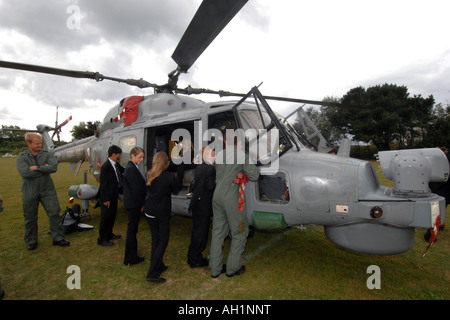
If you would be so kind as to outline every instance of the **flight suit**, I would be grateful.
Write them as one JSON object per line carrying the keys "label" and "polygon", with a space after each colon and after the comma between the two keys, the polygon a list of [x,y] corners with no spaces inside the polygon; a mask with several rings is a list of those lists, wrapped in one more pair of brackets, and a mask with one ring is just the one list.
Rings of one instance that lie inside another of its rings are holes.
{"label": "flight suit", "polygon": [[[53,241],[59,241],[65,238],[63,227],[60,223],[60,207],[55,187],[50,175],[57,171],[58,162],[52,154],[45,150],[40,150],[36,157],[35,157],[27,150],[19,154],[16,163],[18,172],[23,178],[21,187],[22,193],[23,209],[25,221],[24,232],[24,241],[29,245],[34,243],[37,244],[38,234],[38,226],[37,222],[38,218],[38,210],[39,202],[41,202],[49,218],[50,224],[50,229]],[[38,170],[33,171],[28,168],[31,166],[38,166]]]}
{"label": "flight suit", "polygon": [[233,183],[240,173],[245,173],[250,181],[256,181],[259,176],[259,170],[255,164],[249,164],[249,157],[242,150],[234,146],[229,146],[224,150],[218,153],[216,157],[216,187],[213,197],[213,222],[209,264],[212,276],[218,275],[222,272],[223,258],[222,249],[225,238],[231,233],[231,244],[226,265],[226,271],[227,275],[231,275],[239,270],[242,266],[242,254],[245,249],[248,233],[248,224],[246,207],[245,204],[242,211],[238,211],[239,195],[239,184]]}

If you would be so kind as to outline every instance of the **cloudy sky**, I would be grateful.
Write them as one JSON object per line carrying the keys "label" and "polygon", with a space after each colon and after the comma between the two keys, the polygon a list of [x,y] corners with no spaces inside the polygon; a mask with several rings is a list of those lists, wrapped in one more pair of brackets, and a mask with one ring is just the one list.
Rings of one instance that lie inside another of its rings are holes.
{"label": "cloudy sky", "polygon": [[[436,103],[450,103],[450,48],[448,20],[450,1],[446,0],[250,0],[196,62],[187,74],[181,76],[178,85],[183,88],[187,86],[246,93],[250,88],[263,82],[260,88],[263,94],[315,100],[320,100],[327,96],[341,97],[349,90],[358,86],[366,87],[387,83],[407,86],[411,95],[434,96]],[[84,71],[95,71],[107,76],[122,78],[144,79],[152,83],[163,84],[167,82],[167,74],[177,67],[171,55],[202,0],[0,0],[0,60],[10,61]],[[125,97],[135,94],[145,95],[153,93],[153,89],[140,89],[108,81],[99,82],[5,69],[0,69],[0,124],[34,128],[38,123],[54,124],[56,109],[59,105],[59,123],[72,114],[73,120],[64,130],[63,139],[70,140],[70,128],[81,121],[102,120],[107,111]],[[204,95],[197,97],[205,101],[220,100],[215,96]],[[274,109],[285,107],[275,105]]]}

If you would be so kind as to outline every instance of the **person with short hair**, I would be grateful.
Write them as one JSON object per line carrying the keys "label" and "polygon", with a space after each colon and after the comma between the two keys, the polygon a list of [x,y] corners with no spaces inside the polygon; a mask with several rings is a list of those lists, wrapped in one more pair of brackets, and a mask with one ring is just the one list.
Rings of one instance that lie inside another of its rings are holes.
{"label": "person with short hair", "polygon": [[124,168],[119,163],[123,149],[115,145],[113,145],[108,148],[108,158],[101,167],[100,174],[100,185],[98,193],[101,206],[101,215],[99,227],[99,236],[96,243],[101,246],[112,246],[115,244],[109,240],[120,239],[120,235],[113,234],[113,228],[116,216],[119,196],[123,191],[123,176]]}
{"label": "person with short hair", "polygon": [[[244,176],[250,181],[257,181],[259,176],[259,171],[258,167],[250,162],[249,155],[245,153],[244,142],[240,136],[235,134],[227,133],[224,137],[225,148],[216,154],[216,187],[213,196],[212,204],[213,208],[213,221],[209,265],[212,278],[216,278],[223,272],[229,277],[243,274],[247,270],[242,261],[242,255],[245,249],[247,238],[249,231],[247,215],[247,211],[245,203],[240,208],[240,184],[236,183],[236,179],[240,180],[239,176]],[[227,263],[223,265],[223,246],[225,238],[230,235],[231,239],[231,243],[227,259]],[[242,193],[241,197],[246,197]]]}
{"label": "person with short hair", "polygon": [[28,246],[27,250],[33,250],[37,248],[38,242],[38,208],[40,202],[49,217],[51,235],[53,239],[53,245],[63,246],[69,246],[71,243],[64,239],[65,235],[59,217],[60,207],[59,202],[54,184],[49,174],[56,172],[58,164],[57,160],[52,153],[42,149],[42,135],[30,132],[25,134],[25,140],[28,146],[27,150],[20,153],[16,161],[17,169],[22,178],[22,195],[24,218],[25,222],[24,229],[24,241]]}

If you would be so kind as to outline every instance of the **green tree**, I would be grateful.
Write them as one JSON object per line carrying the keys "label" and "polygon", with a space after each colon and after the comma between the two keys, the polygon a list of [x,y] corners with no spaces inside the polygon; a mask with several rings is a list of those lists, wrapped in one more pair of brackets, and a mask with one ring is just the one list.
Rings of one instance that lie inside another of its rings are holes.
{"label": "green tree", "polygon": [[10,153],[17,154],[26,149],[27,145],[24,139],[25,131],[7,130],[12,129],[23,130],[19,126],[15,125],[2,125],[0,133],[0,154]]}
{"label": "green tree", "polygon": [[341,108],[325,107],[324,111],[331,124],[339,130],[353,136],[356,141],[372,142],[380,150],[389,150],[391,143],[397,142],[400,147],[413,147],[422,140],[424,131],[432,118],[434,99],[432,95],[425,99],[420,95],[410,98],[407,87],[390,84],[372,86],[367,89],[361,87],[353,88],[346,93],[341,100],[341,104],[351,107]]}
{"label": "green tree", "polygon": [[78,125],[72,126],[74,127],[70,131],[74,140],[77,140],[89,137],[93,135],[94,135],[96,128],[100,123],[100,121],[91,122],[91,121],[86,122],[86,123],[82,121]]}
{"label": "green tree", "polygon": [[433,109],[432,115],[432,119],[429,124],[426,130],[426,134],[423,143],[423,147],[440,147],[444,146],[450,149],[450,103],[445,106],[441,103],[438,103]]}

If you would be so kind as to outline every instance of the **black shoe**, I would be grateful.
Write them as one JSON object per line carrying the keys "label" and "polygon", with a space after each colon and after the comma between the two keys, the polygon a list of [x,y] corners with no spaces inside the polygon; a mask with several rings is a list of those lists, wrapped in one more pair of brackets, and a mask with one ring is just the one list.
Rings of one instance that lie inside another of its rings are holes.
{"label": "black shoe", "polygon": [[70,244],[70,242],[63,239],[58,241],[53,241],[53,245],[56,246],[63,246],[61,247],[69,246]]}
{"label": "black shoe", "polygon": [[243,274],[246,270],[246,268],[243,264],[240,269],[232,274],[228,275],[229,274],[225,275],[228,277],[232,277],[234,276]]}
{"label": "black shoe", "polygon": [[27,248],[27,250],[31,251],[36,249],[37,247],[37,243],[31,243],[33,244],[29,244]]}
{"label": "black shoe", "polygon": [[105,240],[104,241],[98,242],[98,245],[105,247],[113,246],[114,244],[115,243]]}
{"label": "black shoe", "polygon": [[190,268],[194,269],[195,268],[205,267],[209,265],[209,264],[208,260],[204,259],[204,260],[198,263],[190,264],[189,263]]}
{"label": "black shoe", "polygon": [[156,278],[152,278],[148,277],[145,279],[149,282],[154,282],[161,283],[166,281],[166,279],[161,277]]}
{"label": "black shoe", "polygon": [[124,262],[124,265],[133,265],[138,264],[144,261],[145,258],[143,257],[139,257],[139,255],[136,259],[131,262]]}
{"label": "black shoe", "polygon": [[223,264],[221,272],[217,275],[211,275],[212,278],[216,278],[221,274],[225,273],[226,271],[226,264]]}
{"label": "black shoe", "polygon": [[159,272],[160,274],[166,271],[167,269],[168,271],[168,266],[164,265]]}
{"label": "black shoe", "polygon": [[116,240],[121,238],[121,235],[112,234],[112,236],[107,240]]}

